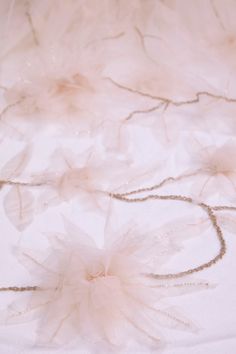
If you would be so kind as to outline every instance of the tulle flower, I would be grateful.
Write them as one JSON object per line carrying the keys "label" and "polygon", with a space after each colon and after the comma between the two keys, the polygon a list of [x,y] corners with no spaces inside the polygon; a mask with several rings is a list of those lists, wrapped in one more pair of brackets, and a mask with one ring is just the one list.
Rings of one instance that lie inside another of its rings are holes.
{"label": "tulle flower", "polygon": [[82,153],[76,153],[68,149],[57,149],[52,155],[50,165],[43,173],[33,176],[33,180],[37,182],[41,182],[44,188],[38,200],[38,205],[39,211],[51,206],[58,204],[64,201],[69,201],[76,198],[80,201],[82,206],[86,209],[94,208],[100,210],[105,206],[104,201],[104,197],[108,196],[106,192],[114,190],[125,184],[137,171],[137,169],[131,172],[126,173],[127,168],[131,165],[131,161],[127,159],[122,159],[112,156],[105,156],[98,151],[91,149],[86,150]]}
{"label": "tulle flower", "polygon": [[216,146],[210,146],[202,147],[191,156],[193,169],[196,171],[196,175],[193,179],[192,188],[194,194],[202,198],[216,195],[225,197],[234,201],[236,197],[236,164],[235,151],[236,147],[235,142],[231,140],[218,147]]}
{"label": "tulle flower", "polygon": [[[101,50],[87,45],[93,40],[95,33],[94,25],[88,26],[84,25],[84,21],[92,21],[89,14],[85,14],[87,5],[80,1],[70,1],[66,4],[62,2],[53,2],[49,4],[43,3],[39,4],[26,2],[21,4],[13,4],[10,20],[19,22],[20,31],[13,26],[8,26],[8,32],[4,41],[2,62],[4,74],[1,84],[5,87],[4,95],[5,99],[5,106],[2,117],[5,122],[13,124],[21,122],[30,123],[43,127],[48,124],[55,124],[59,123],[70,128],[75,124],[77,128],[88,129],[92,126],[100,123],[103,118],[104,103],[105,99],[104,90],[101,84],[101,73],[104,60]],[[70,25],[74,21],[78,26]],[[17,55],[18,60],[14,60]]]}
{"label": "tulle flower", "polygon": [[[193,330],[194,326],[190,322],[166,307],[162,301],[165,297],[178,295],[188,291],[206,288],[208,284],[203,282],[198,283],[157,280],[148,277],[147,273],[157,271],[174,251],[170,236],[173,226],[165,227],[154,232],[145,234],[132,228],[124,228],[105,236],[104,246],[100,249],[88,235],[70,222],[65,220],[66,235],[60,234],[49,235],[50,246],[47,255],[39,256],[39,250],[21,249],[17,252],[18,258],[31,272],[34,284],[38,287],[32,294],[30,298],[23,299],[23,304],[18,301],[9,307],[6,320],[8,324],[38,318],[38,343],[42,345],[56,343],[65,343],[75,337],[86,341],[90,344],[100,342],[110,346],[120,348],[132,343],[143,343],[158,347],[161,342],[161,330],[162,326],[183,330]],[[179,225],[176,230],[180,229]]]}

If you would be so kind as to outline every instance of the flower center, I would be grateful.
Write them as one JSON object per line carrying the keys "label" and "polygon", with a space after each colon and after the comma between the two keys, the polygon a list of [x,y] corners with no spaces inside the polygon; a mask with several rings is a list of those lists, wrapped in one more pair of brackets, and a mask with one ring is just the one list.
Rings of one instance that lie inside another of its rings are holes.
{"label": "flower center", "polygon": [[92,274],[88,273],[86,277],[87,280],[89,281],[93,281],[99,278],[107,276],[106,275],[104,271],[99,271],[101,272],[96,272],[98,273]]}

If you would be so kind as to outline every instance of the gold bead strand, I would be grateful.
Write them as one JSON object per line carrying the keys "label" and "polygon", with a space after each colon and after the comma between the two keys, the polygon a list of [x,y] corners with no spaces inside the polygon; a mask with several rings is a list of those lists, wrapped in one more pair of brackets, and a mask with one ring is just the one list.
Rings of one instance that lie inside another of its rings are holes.
{"label": "gold bead strand", "polygon": [[211,267],[211,266],[215,265],[218,261],[222,259],[226,253],[226,243],[223,236],[223,232],[217,222],[217,219],[211,207],[203,202],[199,203],[193,200],[192,198],[179,195],[149,195],[144,197],[134,198],[128,198],[121,194],[110,193],[110,197],[122,201],[129,203],[133,203],[144,202],[150,200],[173,200],[186,202],[191,204],[196,205],[203,209],[207,214],[210,221],[216,233],[217,238],[219,242],[220,246],[218,254],[209,261],[202,264],[196,267],[188,269],[184,271],[176,273],[160,274],[152,273],[144,275],[151,277],[157,279],[168,279],[179,278],[199,272]]}

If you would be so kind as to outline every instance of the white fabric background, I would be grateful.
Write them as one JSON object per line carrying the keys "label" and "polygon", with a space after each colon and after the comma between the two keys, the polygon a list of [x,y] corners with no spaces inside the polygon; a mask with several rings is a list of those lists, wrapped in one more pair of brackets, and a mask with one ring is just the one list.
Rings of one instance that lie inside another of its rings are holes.
{"label": "white fabric background", "polygon": [[[110,82],[104,89],[105,103],[101,104],[106,123],[104,129],[87,127],[80,136],[80,127],[70,129],[66,123],[54,124],[13,122],[14,130],[6,129],[6,125],[1,124],[0,162],[2,166],[28,144],[32,147],[32,156],[29,164],[21,177],[21,181],[44,170],[50,165],[50,157],[56,148],[70,149],[82,153],[88,146],[98,150],[102,146],[108,155],[115,156],[120,154],[133,161],[133,165],[124,167],[121,173],[125,178],[115,181],[116,188],[124,184],[126,173],[131,181],[128,185],[128,190],[157,183],[166,177],[179,174],[185,170],[186,152],[189,148],[191,136],[195,134],[209,144],[217,144],[234,138],[235,122],[230,118],[234,115],[235,107],[230,111],[226,102],[207,100],[198,105],[187,106],[180,110],[176,107],[166,112],[165,117],[167,124],[167,137],[162,133],[165,129],[163,121],[156,112],[141,115],[122,126],[122,143],[120,149],[118,142],[119,118],[127,116],[132,111],[150,108],[153,104],[149,98],[133,96],[129,93],[113,89]],[[82,203],[75,198],[68,203],[64,202],[53,207],[40,214],[35,214],[34,220],[24,232],[17,231],[7,218],[3,209],[4,198],[10,187],[5,185],[0,191],[0,223],[1,229],[0,286],[23,285],[30,285],[31,280],[26,271],[18,262],[14,256],[14,247],[21,245],[38,248],[46,246],[44,231],[58,231],[63,228],[62,215],[66,215],[72,221],[87,231],[101,245],[107,223],[113,227],[119,224],[132,221],[137,223],[142,228],[159,225],[164,221],[173,219],[185,213],[194,217],[198,214],[197,208],[178,202],[148,202],[144,204],[124,204],[112,200],[110,210],[106,201],[102,212],[84,209]],[[236,349],[236,256],[236,239],[234,234],[224,231],[227,247],[227,252],[224,258],[214,266],[196,275],[191,279],[204,280],[215,286],[209,289],[167,299],[167,303],[178,308],[179,312],[198,325],[199,329],[198,334],[164,329],[162,331],[167,343],[163,352],[167,354],[205,354],[211,352],[215,354],[234,354]],[[112,57],[104,73],[124,82],[130,71],[135,76],[142,67],[141,77],[150,80],[153,71],[156,75],[160,94],[180,100],[194,96],[194,92],[209,90],[214,86],[216,94],[223,94],[227,91],[230,97],[235,97],[235,80],[227,80],[233,72],[234,65],[231,61],[235,54],[229,55],[225,50],[225,62],[221,62],[220,53],[215,62],[208,58],[207,53],[193,48],[196,34],[193,21],[191,45],[178,49],[178,36],[172,56],[166,54],[164,49],[156,53],[157,47],[150,42],[147,47],[155,58],[162,54],[161,63],[155,72],[155,66],[148,70],[146,61],[134,64],[137,57],[135,46],[129,53],[129,41],[120,43],[116,50],[125,53],[124,57]],[[85,347],[71,346],[64,348],[39,348],[34,346],[36,322],[10,326],[0,325],[0,352],[5,354],[42,353],[90,353]],[[183,242],[183,249],[162,269],[163,273],[180,271],[201,264],[214,256],[219,246],[213,231],[210,227],[206,233]],[[1,83],[9,87],[16,72],[20,72],[19,66],[20,54],[13,52],[9,66],[7,60],[3,60]],[[179,27],[173,25],[178,16],[168,10],[163,17],[174,26],[161,29],[168,39],[175,43],[175,33],[176,27],[185,37],[187,43],[191,34],[182,32]],[[188,195],[192,193],[191,181],[173,184],[170,188],[170,193]],[[7,293],[0,293],[0,306],[2,310],[21,294]],[[3,0],[1,18],[5,16],[5,5],[9,3]],[[188,58],[188,68],[181,55],[183,50]],[[168,67],[171,73],[175,68],[177,78],[169,77]],[[21,132],[23,139],[15,138],[16,128]],[[197,1],[182,1],[182,3],[196,5]],[[175,2],[163,2],[165,6],[174,6]],[[149,348],[143,348],[139,353],[149,353]],[[188,5],[192,18],[195,9]],[[128,12],[139,3],[134,1]],[[3,95],[1,107],[5,107],[5,99]],[[146,30],[153,28],[150,20]],[[220,0],[220,9],[224,7],[224,1]],[[202,16],[206,12],[202,2]],[[180,56],[175,61],[176,49]],[[181,82],[180,78],[183,73],[187,74]],[[11,40],[16,33],[13,29]],[[232,2],[227,2],[228,10]],[[178,96],[178,86],[182,89]],[[109,180],[104,188],[109,188]],[[152,83],[151,83],[149,88],[152,94]],[[148,172],[140,178],[143,171]],[[195,58],[197,52],[201,58]],[[219,72],[219,63],[223,65]],[[188,88],[187,81],[192,81]],[[119,32],[118,24],[115,32]],[[155,95],[159,92],[155,87]],[[103,151],[102,158],[107,155]],[[213,29],[216,22],[212,21]]]}

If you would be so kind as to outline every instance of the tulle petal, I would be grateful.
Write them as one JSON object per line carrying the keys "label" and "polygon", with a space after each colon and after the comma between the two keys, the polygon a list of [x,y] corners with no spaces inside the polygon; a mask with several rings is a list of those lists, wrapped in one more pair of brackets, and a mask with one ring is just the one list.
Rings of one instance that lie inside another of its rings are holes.
{"label": "tulle petal", "polygon": [[6,195],[3,202],[4,208],[6,215],[11,222],[19,231],[23,231],[33,220],[34,216],[34,197],[31,191],[30,191],[23,187],[16,185],[12,187]]}

